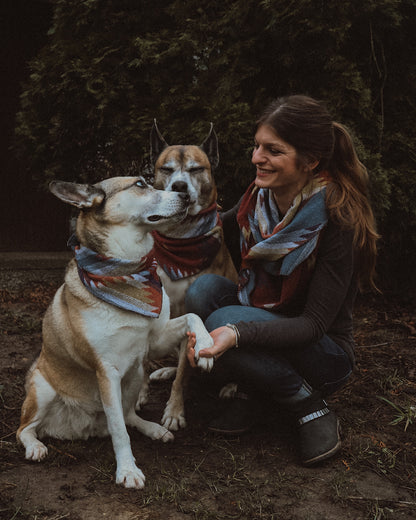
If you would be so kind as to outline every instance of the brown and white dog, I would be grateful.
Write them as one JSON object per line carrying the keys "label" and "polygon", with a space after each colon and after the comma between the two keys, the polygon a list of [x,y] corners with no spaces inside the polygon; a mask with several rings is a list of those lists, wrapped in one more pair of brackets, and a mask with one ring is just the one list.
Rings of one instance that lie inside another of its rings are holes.
{"label": "brown and white dog", "polygon": [[[171,301],[171,316],[179,316],[185,312],[185,297],[188,287],[202,274],[213,273],[224,276],[236,282],[238,277],[230,254],[225,244],[221,223],[218,216],[217,199],[217,191],[213,173],[219,162],[218,140],[212,124],[208,135],[200,146],[190,145],[168,145],[158,128],[155,119],[150,136],[151,159],[154,164],[154,187],[169,192],[179,192],[187,194],[190,200],[187,216],[180,224],[173,223],[162,231],[154,233],[156,258],[159,264],[158,272]],[[170,397],[161,423],[171,431],[186,426],[183,399],[184,375],[187,368],[186,353],[182,348],[179,353],[178,368]],[[167,367],[151,373],[151,380],[159,380],[171,377],[175,369]]]}
{"label": "brown and white dog", "polygon": [[[29,371],[26,385],[27,395],[22,407],[21,422],[16,437],[24,444],[27,460],[39,461],[47,455],[47,448],[38,438],[49,436],[64,439],[83,439],[93,436],[111,435],[117,464],[116,482],[130,488],[143,488],[145,480],[142,471],[136,466],[126,425],[135,427],[146,436],[166,442],[174,437],[165,427],[142,419],[135,413],[135,403],[142,384],[146,359],[166,356],[178,344],[187,342],[187,331],[195,331],[197,338],[197,350],[212,345],[212,340],[198,316],[192,314],[170,319],[169,300],[156,273],[157,264],[152,255],[153,241],[151,232],[156,229],[162,231],[183,219],[189,204],[189,197],[183,193],[157,190],[149,186],[141,177],[116,177],[91,185],[58,182],[52,183],[50,190],[63,201],[81,209],[76,225],[77,243],[74,247],[75,257],[68,265],[64,283],[58,290],[44,317],[42,351]],[[201,368],[209,370],[212,364],[201,358],[198,362]]]}

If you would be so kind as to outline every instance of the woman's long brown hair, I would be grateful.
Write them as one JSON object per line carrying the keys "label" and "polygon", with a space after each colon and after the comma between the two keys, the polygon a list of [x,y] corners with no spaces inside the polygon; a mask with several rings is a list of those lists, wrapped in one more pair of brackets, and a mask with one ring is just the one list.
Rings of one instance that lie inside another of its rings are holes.
{"label": "woman's long brown hair", "polygon": [[342,125],[333,121],[324,105],[320,102],[306,96],[296,95],[278,99],[270,104],[257,122],[257,126],[268,125],[272,127],[277,135],[296,149],[299,160],[305,163],[320,160],[314,171],[328,171],[333,181],[327,186],[327,207],[331,218],[347,229],[352,229],[354,233],[353,241],[356,254],[356,265],[360,290],[369,287],[377,290],[375,282],[375,270],[377,251],[377,241],[379,237],[369,199],[369,179],[367,170],[359,160],[351,137],[347,129]]}

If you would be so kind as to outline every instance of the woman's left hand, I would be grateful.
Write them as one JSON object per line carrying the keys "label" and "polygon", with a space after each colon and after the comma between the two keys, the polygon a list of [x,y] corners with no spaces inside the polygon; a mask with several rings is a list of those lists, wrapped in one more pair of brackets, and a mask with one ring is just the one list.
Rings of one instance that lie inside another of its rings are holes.
{"label": "woman's left hand", "polygon": [[[214,341],[214,345],[209,348],[203,349],[199,352],[199,356],[205,358],[212,358],[216,359],[226,352],[229,349],[236,345],[236,337],[234,332],[230,327],[222,326],[212,331],[210,334]],[[194,333],[188,332],[187,357],[192,367],[196,367],[195,356],[195,348],[196,341]]]}

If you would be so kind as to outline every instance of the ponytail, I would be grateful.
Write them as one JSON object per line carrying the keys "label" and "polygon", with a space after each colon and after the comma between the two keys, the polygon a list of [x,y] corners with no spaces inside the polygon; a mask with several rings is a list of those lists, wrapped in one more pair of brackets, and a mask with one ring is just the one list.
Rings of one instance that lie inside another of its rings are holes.
{"label": "ponytail", "polygon": [[375,283],[375,267],[377,251],[376,243],[379,236],[377,232],[374,216],[370,205],[368,192],[369,178],[367,170],[358,158],[350,135],[345,127],[339,123],[333,122],[334,140],[334,149],[327,168],[331,175],[332,180],[327,189],[327,206],[332,219],[336,221],[342,226],[354,231],[354,244],[357,255],[358,278],[360,289],[364,289],[366,286],[378,290]]}

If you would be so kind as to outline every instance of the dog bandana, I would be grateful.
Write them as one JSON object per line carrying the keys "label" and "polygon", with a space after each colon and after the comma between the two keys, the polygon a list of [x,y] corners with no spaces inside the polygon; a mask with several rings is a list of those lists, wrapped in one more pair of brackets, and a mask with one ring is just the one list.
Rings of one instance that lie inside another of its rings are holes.
{"label": "dog bandana", "polygon": [[188,217],[187,222],[192,218],[192,225],[189,231],[179,238],[171,238],[164,236],[157,232],[153,232],[155,255],[159,264],[172,281],[176,281],[196,274],[209,266],[217,254],[223,239],[222,223],[219,217],[216,202],[211,206],[194,217]]}
{"label": "dog bandana", "polygon": [[238,297],[242,305],[253,306],[275,311],[281,311],[301,297],[310,279],[316,258],[316,249],[321,231],[327,225],[327,215],[325,201],[325,193],[329,178],[325,172],[317,176],[297,195],[285,216],[281,219],[272,192],[267,189],[259,188],[252,183],[243,198],[237,217],[240,228],[240,239],[242,263],[239,275]]}
{"label": "dog bandana", "polygon": [[117,307],[150,317],[159,317],[162,305],[162,287],[159,277],[156,272],[157,263],[152,252],[136,262],[115,258],[105,257],[79,244],[76,237],[71,237],[68,243],[74,251],[80,279],[87,289],[98,298]]}

